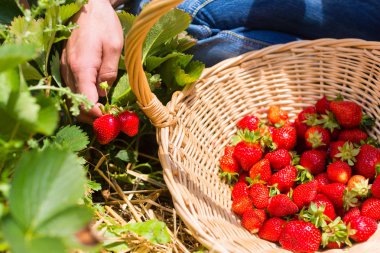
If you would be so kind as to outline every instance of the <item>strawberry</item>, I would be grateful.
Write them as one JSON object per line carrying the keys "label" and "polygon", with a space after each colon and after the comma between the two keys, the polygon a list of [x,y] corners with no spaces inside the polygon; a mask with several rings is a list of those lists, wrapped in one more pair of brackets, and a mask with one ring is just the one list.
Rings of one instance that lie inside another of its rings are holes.
{"label": "strawberry", "polygon": [[307,183],[301,184],[297,186],[294,190],[292,195],[294,203],[296,204],[299,209],[302,209],[302,207],[309,205],[310,202],[316,197],[318,184],[317,182],[313,180]]}
{"label": "strawberry", "polygon": [[333,249],[338,249],[342,248],[344,244],[340,244],[336,242],[329,242],[326,246],[326,248]]}
{"label": "strawberry", "polygon": [[243,196],[239,198],[233,200],[232,205],[232,209],[236,214],[241,215],[245,212],[245,211],[250,210],[253,208],[253,204],[251,198],[248,196]]}
{"label": "strawberry", "polygon": [[265,210],[263,209],[253,209],[254,213],[259,217],[262,222],[263,223],[266,219],[267,221],[267,214]]}
{"label": "strawberry", "polygon": [[338,160],[345,161],[351,166],[353,166],[356,161],[356,157],[359,153],[359,149],[354,147],[354,146],[351,142],[347,141],[348,142],[342,141],[335,141],[337,142],[332,142],[329,149],[329,155],[330,157],[333,161]]}
{"label": "strawberry", "polygon": [[121,131],[130,137],[132,137],[138,134],[139,124],[139,119],[138,115],[134,112],[130,111],[124,111],[118,115],[118,118],[121,124]]}
{"label": "strawberry", "polygon": [[269,180],[272,174],[270,166],[269,160],[265,158],[263,158],[252,166],[252,167],[249,171],[249,175],[251,179],[256,180],[258,180],[266,182]]}
{"label": "strawberry", "polygon": [[326,172],[322,173],[321,173],[315,176],[314,179],[318,184],[318,193],[319,191],[319,190],[322,185],[326,185],[331,183],[331,182],[328,178],[328,176]]}
{"label": "strawberry", "polygon": [[235,149],[233,155],[238,161],[243,170],[247,171],[251,169],[254,164],[260,160],[263,154],[262,150],[260,145],[257,144],[244,141],[240,141],[235,147]]}
{"label": "strawberry", "polygon": [[276,184],[279,191],[283,193],[289,191],[289,189],[293,187],[295,183],[295,179],[297,178],[297,169],[293,166],[289,165],[277,172],[272,175],[268,182],[268,185],[273,186]]}
{"label": "strawberry", "polygon": [[273,141],[277,146],[277,150],[283,148],[287,150],[291,150],[295,147],[297,138],[296,128],[289,126],[285,126],[274,130],[273,137],[272,135]]}
{"label": "strawberry", "polygon": [[288,150],[284,149],[278,149],[276,150],[266,154],[265,157],[265,158],[269,160],[271,168],[274,170],[279,170],[291,164],[292,157],[291,156]]}
{"label": "strawberry", "polygon": [[368,134],[362,130],[358,128],[353,128],[355,129],[344,129],[340,131],[338,138],[338,140],[347,141],[349,141],[353,143],[360,144],[362,140],[363,141],[364,141],[368,138]]}
{"label": "strawberry", "polygon": [[234,148],[236,147],[232,146],[225,146],[224,150],[224,154],[222,155],[228,156],[232,156],[234,151]]}
{"label": "strawberry", "polygon": [[367,197],[369,192],[369,188],[370,188],[368,184],[368,179],[361,175],[354,175],[348,180],[347,185],[347,190],[355,190],[359,195],[363,197]]}
{"label": "strawberry", "polygon": [[380,219],[380,199],[374,198],[372,198],[374,197],[366,199],[362,204],[361,209],[361,215],[364,216],[369,217],[377,221],[379,221]]}
{"label": "strawberry", "polygon": [[243,227],[247,229],[250,233],[257,233],[261,227],[263,223],[263,222],[253,209],[249,209],[242,214],[242,220],[241,222]]}
{"label": "strawberry", "polygon": [[311,223],[300,220],[292,220],[285,224],[285,225],[279,239],[279,242],[284,249],[295,252],[311,253],[318,250],[322,239],[320,230]]}
{"label": "strawberry", "polygon": [[357,161],[354,166],[356,173],[362,175],[367,178],[372,179],[376,176],[375,175],[380,168],[380,149],[378,149],[368,144],[365,144],[361,146],[359,154],[355,157]]}
{"label": "strawberry", "polygon": [[239,174],[238,181],[239,182],[244,182],[246,184],[248,183],[247,178],[248,176],[249,178],[249,176],[248,172],[243,171]]}
{"label": "strawberry", "polygon": [[378,175],[378,178],[377,176],[373,182],[371,189],[372,195],[377,198],[380,198],[380,178]]}
{"label": "strawberry", "polygon": [[296,120],[295,118],[294,125],[296,130],[297,136],[298,139],[303,140],[305,138],[305,134],[307,130],[310,127],[305,123],[304,123],[297,118]]}
{"label": "strawberry", "polygon": [[231,155],[223,155],[220,160],[220,167],[223,172],[232,173],[238,173],[240,169],[237,160]]}
{"label": "strawberry", "polygon": [[357,207],[353,207],[349,209],[345,214],[343,218],[343,220],[347,225],[353,217],[361,216],[361,213],[359,208]]}
{"label": "strawberry", "polygon": [[335,209],[332,203],[325,195],[321,194],[317,194],[315,198],[311,201],[314,202],[316,204],[317,208],[321,206],[324,206],[324,209],[323,214],[330,218],[332,220],[334,220],[336,217]]}
{"label": "strawberry", "polygon": [[255,116],[253,115],[246,115],[248,116],[244,116],[242,119],[237,122],[237,127],[242,130],[247,129],[250,131],[254,131],[254,130],[258,129],[260,120]]}
{"label": "strawberry", "polygon": [[362,118],[362,109],[357,103],[350,101],[331,101],[330,104],[330,109],[333,113],[338,121],[339,125],[345,128],[355,128],[359,126],[361,122]]}
{"label": "strawberry", "polygon": [[269,190],[267,186],[263,184],[259,183],[255,183],[257,184],[254,184],[250,187],[248,192],[252,199],[252,201],[255,207],[261,209],[265,208],[268,206],[269,198]]}
{"label": "strawberry", "polygon": [[322,98],[317,101],[315,105],[317,113],[322,114],[326,114],[330,109],[330,102],[325,95]]}
{"label": "strawberry", "polygon": [[283,194],[279,194],[274,196],[269,199],[269,203],[267,209],[267,210],[271,216],[280,217],[294,214],[298,211],[298,207],[297,206],[287,195]]}
{"label": "strawberry", "polygon": [[356,233],[350,236],[354,241],[358,242],[362,242],[366,241],[376,232],[377,228],[377,224],[376,220],[373,219],[368,217],[362,216],[355,216],[357,217],[352,217],[350,220],[350,229],[356,230]]}
{"label": "strawberry", "polygon": [[314,149],[319,148],[326,148],[329,146],[330,142],[330,133],[327,129],[323,128],[320,126],[312,126],[306,131],[305,135],[306,145],[310,148]]}
{"label": "strawberry", "polygon": [[232,190],[232,199],[235,200],[239,199],[239,198],[248,196],[248,187],[246,183],[244,182],[237,182],[234,186]]}
{"label": "strawberry", "polygon": [[315,106],[309,106],[304,109],[297,115],[297,119],[301,122],[306,124],[307,125],[312,125],[314,124],[316,119],[317,119],[317,114]]}
{"label": "strawberry", "polygon": [[311,174],[316,175],[320,174],[321,173],[325,170],[327,153],[323,150],[310,150],[303,152],[300,158],[300,165],[307,169]]}
{"label": "strawberry", "polygon": [[345,184],[347,183],[351,176],[352,170],[350,166],[346,163],[342,161],[335,161],[327,166],[327,174],[330,181],[335,182]]}
{"label": "strawberry", "polygon": [[286,221],[280,218],[276,217],[272,217],[264,222],[262,226],[259,231],[258,236],[262,239],[264,239],[272,242],[276,242],[278,241],[281,234],[283,228],[286,223]]}
{"label": "strawberry", "polygon": [[330,183],[332,184],[325,185],[321,185],[319,188],[320,193],[324,194],[333,204],[335,208],[342,208],[343,206],[343,197],[344,191],[346,187],[344,184],[340,183]]}
{"label": "strawberry", "polygon": [[273,105],[269,107],[267,117],[270,123],[274,125],[277,124],[283,124],[287,121],[289,116],[288,115],[286,111],[280,109],[280,107]]}
{"label": "strawberry", "polygon": [[93,123],[93,129],[96,135],[96,137],[99,143],[104,145],[109,143],[117,137],[120,132],[121,125],[119,120],[118,119],[118,118],[111,114],[105,114],[107,115],[103,115],[96,119]]}

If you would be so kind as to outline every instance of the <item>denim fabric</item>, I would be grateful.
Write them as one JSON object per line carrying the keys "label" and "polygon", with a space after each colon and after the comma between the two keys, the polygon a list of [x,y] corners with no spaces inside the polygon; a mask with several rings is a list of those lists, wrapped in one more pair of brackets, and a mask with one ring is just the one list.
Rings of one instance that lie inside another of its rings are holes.
{"label": "denim fabric", "polygon": [[[301,39],[334,38],[359,38],[367,40],[380,40],[380,0],[186,0],[177,7],[191,14],[193,20],[187,32],[199,40],[197,44],[191,51],[195,57],[210,66],[222,60],[253,50],[257,50],[269,45],[283,43]],[[134,6],[137,13],[142,5],[149,0],[139,0]]]}

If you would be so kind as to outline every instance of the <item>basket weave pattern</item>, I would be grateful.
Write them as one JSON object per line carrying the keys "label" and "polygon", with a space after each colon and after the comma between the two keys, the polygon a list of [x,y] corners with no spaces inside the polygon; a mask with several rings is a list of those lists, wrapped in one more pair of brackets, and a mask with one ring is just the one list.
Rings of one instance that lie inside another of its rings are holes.
{"label": "basket weave pattern", "polygon": [[[279,105],[293,117],[303,108],[313,103],[323,95],[334,97],[340,93],[345,99],[355,101],[363,107],[365,113],[377,120],[374,128],[369,132],[371,137],[380,139],[380,43],[351,39],[323,39],[312,41],[301,41],[273,46],[226,60],[204,71],[200,80],[183,91],[175,93],[167,106],[163,106],[150,91],[142,68],[141,55],[143,41],[151,26],[167,11],[182,1],[176,0],[156,0],[147,6],[139,16],[126,40],[126,56],[125,61],[132,88],[142,109],[157,127],[157,140],[159,144],[159,157],[164,170],[164,178],[171,193],[176,210],[198,240],[213,252],[288,252],[269,242],[252,235],[241,226],[239,219],[231,210],[231,193],[229,187],[219,179],[219,161],[223,148],[235,133],[237,120],[249,113],[253,113],[262,118],[266,118],[266,109],[271,105]],[[380,230],[369,241],[354,246],[347,252],[380,252]],[[341,250],[329,250],[328,252],[344,252]]]}

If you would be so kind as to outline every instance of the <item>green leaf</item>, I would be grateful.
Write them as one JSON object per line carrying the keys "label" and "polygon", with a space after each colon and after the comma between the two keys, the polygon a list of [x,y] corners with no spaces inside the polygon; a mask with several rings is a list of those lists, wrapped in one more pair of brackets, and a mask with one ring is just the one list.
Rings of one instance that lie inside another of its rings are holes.
{"label": "green leaf", "polygon": [[87,147],[89,143],[89,139],[86,133],[82,131],[79,126],[70,125],[72,126],[67,126],[59,130],[57,134],[56,135],[55,142],[59,144],[62,147],[68,150],[73,152],[77,152],[82,150]]}
{"label": "green leaf", "polygon": [[158,244],[163,244],[171,242],[171,238],[166,226],[166,224],[160,221],[156,220],[148,220],[150,221],[135,223],[130,223],[124,226],[123,228],[133,232],[149,240],[150,242]]}
{"label": "green leaf", "polygon": [[26,80],[39,80],[43,78],[42,74],[34,67],[30,64],[27,62],[23,64],[22,63],[21,68],[22,72],[25,79]]}
{"label": "green leaf", "polygon": [[183,31],[187,29],[191,21],[191,16],[187,13],[181,10],[177,9],[173,9],[167,13],[159,19],[157,23],[152,27],[148,34],[143,46],[143,62],[145,62],[146,57],[155,54],[156,50],[163,44],[171,39]]}
{"label": "green leaf", "polygon": [[41,96],[37,96],[37,102],[40,107],[40,109],[38,112],[38,119],[35,124],[35,132],[41,133],[46,135],[50,135],[54,132],[57,127],[59,119],[59,116],[58,111],[56,107],[56,102],[54,98],[46,97],[43,95],[39,95]]}
{"label": "green leaf", "polygon": [[61,5],[59,8],[59,16],[62,23],[65,23],[74,15],[81,9],[82,5],[78,3],[69,3],[71,4]]}
{"label": "green leaf", "polygon": [[[30,232],[36,231],[44,224],[64,211],[76,206],[79,199],[84,196],[85,174],[81,163],[77,156],[67,151],[56,148],[48,147],[42,151],[34,150],[23,154],[16,167],[14,177],[11,186],[9,206],[10,206],[10,212],[17,222],[17,223]],[[57,227],[58,231],[64,227]]]}
{"label": "green leaf", "polygon": [[145,63],[145,70],[149,72],[150,72],[156,68],[169,59],[180,56],[182,56],[185,54],[178,52],[173,52],[163,57],[155,56],[148,56]]}
{"label": "green leaf", "polygon": [[123,106],[127,105],[128,103],[133,104],[136,100],[136,98],[131,89],[129,81],[128,76],[127,74],[124,74],[119,80],[113,91],[111,99],[111,103]]}
{"label": "green leaf", "polygon": [[37,48],[42,49],[44,48],[43,40],[44,34],[44,20],[42,19],[37,20],[24,17],[23,16],[19,16],[12,21],[9,30],[10,35],[13,43],[20,44],[34,44]]}
{"label": "green leaf", "polygon": [[13,68],[34,58],[38,56],[37,49],[35,46],[31,45],[4,45],[0,47],[0,72],[4,71],[5,70]]}
{"label": "green leaf", "polygon": [[13,253],[51,253],[53,248],[55,253],[65,253],[65,247],[61,239],[51,237],[47,237],[25,238],[24,230],[18,225],[16,221],[9,216],[8,216],[2,220],[2,224],[4,232],[4,237],[9,244],[11,248]]}
{"label": "green leaf", "polygon": [[184,68],[186,69],[177,68],[175,72],[175,80],[177,85],[182,86],[193,83],[194,82],[200,77],[205,66],[202,62],[198,61],[192,61]]}
{"label": "green leaf", "polygon": [[128,33],[132,26],[136,17],[136,16],[125,11],[120,11],[122,12],[118,12],[117,15],[120,21],[123,31],[124,36]]}
{"label": "green leaf", "polygon": [[59,87],[62,87],[62,84],[60,72],[60,57],[58,51],[54,51],[56,52],[52,55],[52,58],[50,62],[51,72],[51,74],[53,78]]}
{"label": "green leaf", "polygon": [[137,161],[137,157],[138,153],[134,151],[122,150],[120,150],[115,157],[125,162],[130,163],[136,163]]}

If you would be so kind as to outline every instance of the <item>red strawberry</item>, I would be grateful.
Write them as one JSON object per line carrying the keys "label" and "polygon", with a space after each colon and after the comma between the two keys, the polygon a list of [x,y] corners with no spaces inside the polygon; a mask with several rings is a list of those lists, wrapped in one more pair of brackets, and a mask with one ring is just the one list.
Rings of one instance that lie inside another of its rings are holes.
{"label": "red strawberry", "polygon": [[233,155],[234,149],[236,147],[232,146],[225,146],[224,151],[224,155],[228,156],[232,156]]}
{"label": "red strawberry", "polygon": [[373,219],[368,217],[362,216],[355,216],[357,217],[352,217],[350,221],[350,229],[356,230],[356,233],[350,236],[350,238],[351,238],[357,242],[362,242],[366,241],[376,232],[377,228],[377,224],[376,220]]}
{"label": "red strawberry", "polygon": [[255,183],[257,184],[254,184],[250,187],[248,192],[252,199],[253,203],[256,208],[262,209],[267,207],[268,206],[269,196],[269,190],[267,186],[263,184],[259,183]]}
{"label": "red strawberry", "polygon": [[238,161],[243,170],[247,171],[251,169],[254,164],[260,160],[263,154],[261,147],[261,146],[255,143],[248,142],[244,141],[240,141],[235,147],[235,149],[233,155]]}
{"label": "red strawberry", "polygon": [[278,150],[279,149],[283,148],[287,150],[291,150],[295,147],[297,138],[296,128],[289,126],[285,126],[274,130],[273,137],[273,141],[276,145]]}
{"label": "red strawberry", "polygon": [[286,111],[280,109],[280,107],[273,105],[269,107],[267,117],[270,123],[274,125],[277,124],[283,124],[287,121],[288,117],[288,115]]}
{"label": "red strawberry", "polygon": [[321,173],[315,176],[314,179],[318,184],[318,193],[319,191],[319,190],[322,185],[326,185],[331,183],[331,182],[328,178],[328,176],[326,172],[322,173]]}
{"label": "red strawberry", "polygon": [[250,176],[248,174],[248,173],[244,171],[240,173],[238,178],[238,182],[245,182],[243,183],[248,184],[247,180],[245,179]]}
{"label": "red strawberry", "polygon": [[298,211],[298,207],[297,206],[287,195],[283,194],[279,194],[274,196],[269,199],[269,203],[267,209],[267,210],[271,216],[280,217],[294,214]]}
{"label": "red strawberry", "polygon": [[243,196],[237,199],[234,199],[232,205],[232,209],[236,214],[241,215],[245,212],[245,211],[250,210],[253,208],[253,204],[251,198],[248,196]]}
{"label": "red strawberry", "polygon": [[241,222],[243,227],[247,229],[250,233],[257,233],[261,227],[263,223],[263,222],[253,209],[249,209],[242,214],[242,220]]}
{"label": "red strawberry", "polygon": [[371,190],[373,196],[377,198],[380,198],[380,177],[378,177],[380,176],[376,177],[372,185]]}
{"label": "red strawberry", "polygon": [[249,170],[249,174],[250,178],[255,179],[253,180],[258,179],[261,181],[267,182],[270,178],[272,174],[269,161],[269,160],[265,158],[263,159],[262,159],[253,165],[251,169]]}
{"label": "red strawberry", "polygon": [[347,183],[351,176],[352,170],[350,166],[346,163],[342,161],[336,161],[328,165],[327,169],[327,173],[328,177],[332,182],[336,182],[340,183],[345,184]]}
{"label": "red strawberry", "polygon": [[319,191],[322,193],[333,203],[334,207],[338,208],[342,208],[343,206],[343,197],[344,191],[346,187],[344,184],[340,183],[333,183],[326,185],[322,185],[319,187]]}
{"label": "red strawberry", "polygon": [[345,161],[351,166],[353,166],[356,161],[356,157],[359,153],[359,149],[355,148],[353,144],[351,142],[339,141],[335,141],[337,142],[332,142],[329,149],[329,155],[330,157],[333,161],[338,160]]}
{"label": "red strawberry", "polygon": [[253,209],[253,210],[258,217],[259,217],[262,222],[265,222],[263,221],[267,220],[267,215],[265,210],[263,209]]}
{"label": "red strawberry", "polygon": [[326,162],[326,158],[327,154],[326,151],[322,150],[309,150],[302,153],[300,160],[300,165],[307,169],[311,174],[316,175],[321,173],[325,170]]}
{"label": "red strawberry", "polygon": [[322,239],[320,230],[311,223],[300,220],[292,220],[285,224],[285,225],[279,239],[279,242],[284,249],[295,252],[312,253],[318,250]]}
{"label": "red strawberry", "polygon": [[309,205],[310,202],[316,197],[317,193],[317,189],[318,183],[314,180],[307,183],[301,184],[297,186],[294,190],[292,195],[294,203],[296,204],[299,209],[302,209],[302,207]]}
{"label": "red strawberry", "polygon": [[237,200],[239,198],[248,196],[248,187],[246,183],[244,182],[237,182],[234,186],[232,190],[232,198],[233,200]]}
{"label": "red strawberry", "polygon": [[281,234],[283,228],[286,223],[286,221],[280,218],[276,217],[272,217],[264,222],[262,226],[259,231],[258,236],[263,239],[273,242],[277,242],[278,241]]}
{"label": "red strawberry", "polygon": [[268,159],[273,170],[279,170],[291,164],[291,159],[292,161],[291,155],[290,155],[288,150],[284,149],[279,149],[272,152],[266,154],[265,157],[266,158]]}
{"label": "red strawberry", "polygon": [[330,101],[326,98],[328,97],[324,96],[322,98],[317,101],[315,106],[316,108],[317,113],[322,114],[326,114],[330,109]]}
{"label": "red strawberry", "polygon": [[374,198],[373,197],[366,200],[362,203],[361,210],[361,214],[362,216],[366,216],[374,219],[378,221],[380,220],[380,199]]}
{"label": "red strawberry", "polygon": [[345,214],[343,218],[343,220],[347,225],[353,217],[361,216],[361,213],[359,208],[357,207],[352,207],[354,208],[350,208]]}
{"label": "red strawberry", "polygon": [[119,134],[121,125],[120,122],[114,115],[110,114],[106,114],[96,119],[93,123],[93,129],[96,135],[97,141],[101,144],[107,144],[116,138]]}
{"label": "red strawberry", "polygon": [[361,122],[362,118],[362,109],[357,103],[350,101],[331,101],[330,104],[330,108],[337,120],[340,125],[341,126],[345,128],[355,128],[359,126]]}
{"label": "red strawberry", "polygon": [[304,123],[297,118],[296,120],[295,118],[294,125],[296,129],[297,137],[301,140],[303,140],[305,138],[305,134],[309,127],[306,123]]}
{"label": "red strawberry", "polygon": [[336,215],[334,207],[332,203],[325,195],[321,194],[317,194],[315,198],[313,200],[314,203],[316,204],[317,208],[323,205],[325,208],[324,212],[322,212],[332,220],[336,219]]}
{"label": "red strawberry", "polygon": [[309,106],[302,110],[297,116],[297,117],[300,122],[307,123],[314,123],[309,121],[315,119],[316,119],[317,114],[315,106]]}
{"label": "red strawberry", "polygon": [[343,247],[345,245],[342,243],[340,244],[336,242],[329,242],[326,246],[326,248],[333,249],[339,249]]}
{"label": "red strawberry", "polygon": [[124,111],[118,115],[119,120],[121,124],[121,131],[125,133],[127,135],[131,137],[132,137],[138,134],[139,123],[139,119],[138,115],[134,112],[130,111]]}
{"label": "red strawberry", "polygon": [[376,171],[380,170],[380,149],[378,149],[368,144],[365,144],[361,146],[359,154],[356,157],[357,162],[355,163],[354,168],[356,169],[356,173],[362,175],[367,178],[372,179],[375,177]]}
{"label": "red strawberry", "polygon": [[240,168],[239,169],[239,165],[236,159],[231,155],[223,155],[220,160],[220,167],[223,172],[234,173],[238,173]]}
{"label": "red strawberry", "polygon": [[247,115],[237,122],[237,127],[243,130],[245,129],[249,129],[251,131],[258,129],[259,123],[260,122],[258,118],[256,116],[252,115]]}
{"label": "red strawberry", "polygon": [[338,138],[338,140],[347,141],[351,141],[349,142],[360,144],[361,141],[365,141],[368,137],[368,134],[360,129],[359,128],[355,128],[353,129],[344,129],[340,131]]}
{"label": "red strawberry", "polygon": [[295,179],[297,178],[297,169],[293,166],[286,166],[286,167],[277,172],[272,175],[268,182],[268,185],[272,186],[276,184],[279,191],[283,193],[289,191],[289,189],[293,187],[295,183]]}
{"label": "red strawberry", "polygon": [[316,149],[317,148],[326,148],[329,146],[330,142],[330,133],[327,129],[323,128],[320,126],[313,126],[308,129],[305,134],[306,145],[310,148]]}

